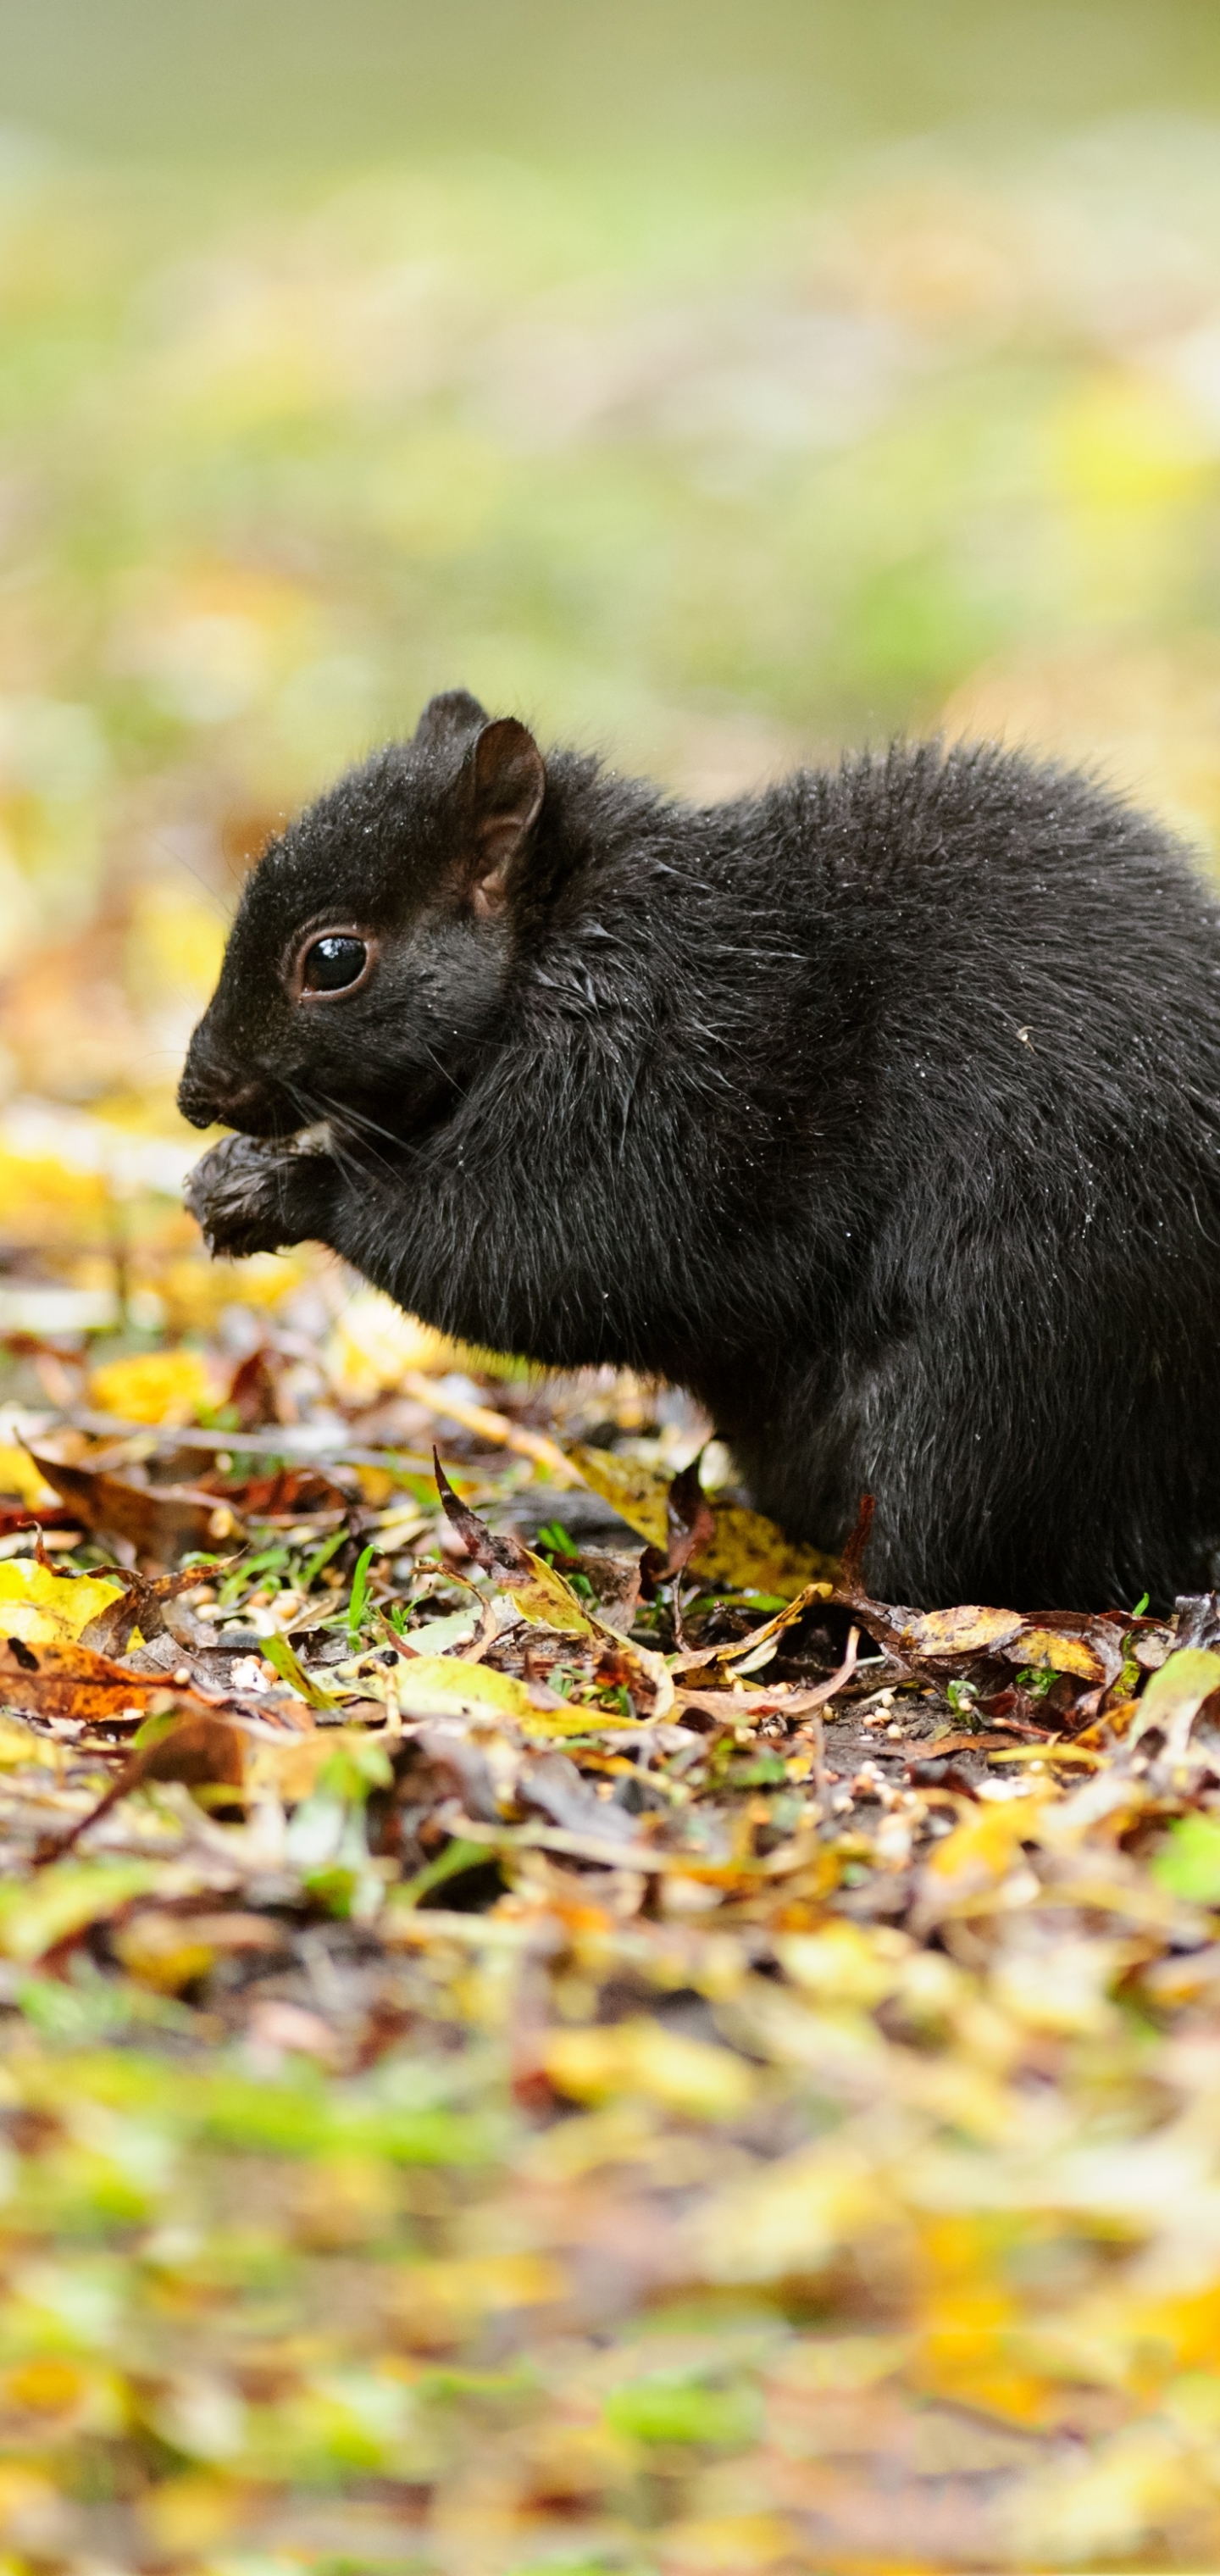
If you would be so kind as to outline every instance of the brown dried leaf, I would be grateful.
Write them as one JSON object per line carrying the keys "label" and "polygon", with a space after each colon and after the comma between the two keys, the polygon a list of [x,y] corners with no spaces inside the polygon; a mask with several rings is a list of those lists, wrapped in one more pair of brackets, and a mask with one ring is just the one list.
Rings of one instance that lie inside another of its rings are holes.
{"label": "brown dried leaf", "polygon": [[0,1704],[26,1711],[46,1722],[70,1721],[83,1725],[112,1725],[117,1721],[143,1716],[152,1701],[165,1698],[164,1680],[138,1677],[106,1657],[80,1644],[31,1646],[16,1638],[0,1641]]}
{"label": "brown dried leaf", "polygon": [[91,1530],[129,1544],[145,1561],[166,1566],[188,1551],[211,1549],[224,1540],[242,1539],[242,1528],[230,1504],[195,1488],[139,1486],[116,1474],[62,1461],[43,1450],[30,1450],[41,1473]]}
{"label": "brown dried leaf", "polygon": [[707,1545],[715,1534],[715,1517],[700,1484],[698,1457],[672,1479],[668,1487],[666,1541],[663,1548],[649,1544],[640,1561],[640,1587],[646,1600],[654,1597],[658,1583],[678,1576],[689,1564],[697,1548]]}

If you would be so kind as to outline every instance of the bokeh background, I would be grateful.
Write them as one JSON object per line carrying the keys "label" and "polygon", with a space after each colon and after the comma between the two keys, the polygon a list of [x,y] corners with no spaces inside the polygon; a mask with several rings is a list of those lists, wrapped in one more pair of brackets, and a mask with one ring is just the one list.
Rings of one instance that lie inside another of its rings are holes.
{"label": "bokeh background", "polygon": [[447,684],[707,798],[895,729],[986,730],[1087,760],[1176,819],[1210,857],[1220,822],[1220,19],[1204,0],[1108,0],[1100,7],[927,0],[343,0],[0,0],[0,1236],[0,1328],[191,1327],[209,1298],[173,1193],[196,1148],[171,1107],[181,1047],[210,982],[241,872],[278,819]]}

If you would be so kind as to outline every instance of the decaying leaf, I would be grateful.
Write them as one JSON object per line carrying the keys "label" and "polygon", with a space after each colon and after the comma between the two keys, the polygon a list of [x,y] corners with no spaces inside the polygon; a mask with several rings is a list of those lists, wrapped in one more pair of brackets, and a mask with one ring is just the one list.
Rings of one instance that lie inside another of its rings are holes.
{"label": "decaying leaf", "polygon": [[670,1481],[666,1501],[666,1539],[663,1547],[647,1546],[640,1561],[641,1583],[645,1598],[653,1597],[658,1584],[681,1573],[689,1565],[697,1550],[707,1545],[715,1531],[714,1513],[701,1487],[698,1458]]}
{"label": "decaying leaf", "polygon": [[[752,1590],[791,1598],[816,1581],[834,1581],[838,1563],[815,1549],[793,1545],[772,1522],[743,1506],[718,1503],[714,1497],[705,1497],[712,1515],[711,1529],[701,1524],[689,1560],[690,1573],[712,1588]],[[600,1449],[577,1443],[568,1454],[583,1480],[661,1555],[668,1555],[671,1479],[656,1470]]]}
{"label": "decaying leaf", "polygon": [[163,1682],[129,1673],[119,1664],[77,1643],[27,1645],[20,1637],[12,1636],[0,1643],[0,1705],[26,1711],[47,1723],[70,1722],[82,1727],[137,1722],[152,1703],[164,1697]]}
{"label": "decaying leaf", "polygon": [[690,1561],[690,1572],[710,1589],[736,1589],[791,1598],[815,1584],[836,1582],[839,1560],[812,1547],[789,1542],[775,1524],[745,1506],[721,1503],[712,1498],[714,1525],[711,1535],[698,1545]]}
{"label": "decaying leaf", "polygon": [[190,1550],[205,1550],[241,1539],[241,1523],[231,1506],[212,1495],[189,1487],[138,1485],[120,1475],[60,1461],[45,1450],[30,1451],[42,1476],[80,1516],[86,1528],[128,1543],[143,1559],[165,1566]]}
{"label": "decaying leaf", "polygon": [[649,1545],[664,1551],[668,1538],[668,1513],[669,1479],[655,1470],[602,1449],[576,1444],[567,1454],[587,1486],[602,1497]]}
{"label": "decaying leaf", "polygon": [[121,1654],[137,1629],[147,1644],[167,1627],[167,1614],[183,1593],[199,1588],[198,1568],[189,1568],[172,1575],[151,1577],[120,1569],[115,1578],[120,1588],[94,1612],[78,1633],[80,1642],[105,1655]]}

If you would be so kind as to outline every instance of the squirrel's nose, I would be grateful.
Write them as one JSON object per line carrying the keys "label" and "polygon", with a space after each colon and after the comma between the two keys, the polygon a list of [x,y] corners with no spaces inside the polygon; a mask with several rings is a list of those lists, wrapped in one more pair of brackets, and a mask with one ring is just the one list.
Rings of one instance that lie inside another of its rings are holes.
{"label": "squirrel's nose", "polygon": [[202,1129],[220,1123],[241,1129],[265,1112],[267,1100],[264,1086],[256,1080],[229,1084],[214,1073],[192,1067],[189,1060],[178,1089],[178,1107],[190,1123]]}

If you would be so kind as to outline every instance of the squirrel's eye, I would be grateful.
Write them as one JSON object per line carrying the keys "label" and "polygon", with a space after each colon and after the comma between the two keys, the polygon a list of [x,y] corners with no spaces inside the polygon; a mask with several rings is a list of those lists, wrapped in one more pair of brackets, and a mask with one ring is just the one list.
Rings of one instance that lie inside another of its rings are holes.
{"label": "squirrel's eye", "polygon": [[303,990],[318,993],[336,993],[347,989],[360,980],[369,958],[366,943],[355,937],[337,934],[328,934],[314,941],[306,952],[302,963],[301,978]]}

